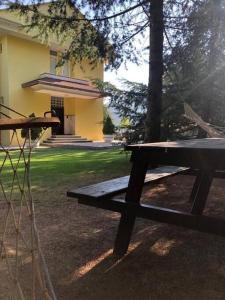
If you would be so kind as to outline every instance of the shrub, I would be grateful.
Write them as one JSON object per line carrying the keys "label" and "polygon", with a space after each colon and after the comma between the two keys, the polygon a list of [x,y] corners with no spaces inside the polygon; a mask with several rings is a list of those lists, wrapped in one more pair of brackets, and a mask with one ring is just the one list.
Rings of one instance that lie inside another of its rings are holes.
{"label": "shrub", "polygon": [[[31,140],[33,141],[40,137],[42,130],[42,128],[32,128],[31,131]],[[27,138],[29,133],[29,129],[25,128],[22,128],[21,131],[21,137],[23,138]],[[33,112],[30,116],[29,114],[29,117],[35,117],[35,115]]]}
{"label": "shrub", "polygon": [[114,133],[115,131],[115,127],[110,116],[108,114],[104,120],[103,129],[103,133],[105,134],[109,134],[109,135]]}

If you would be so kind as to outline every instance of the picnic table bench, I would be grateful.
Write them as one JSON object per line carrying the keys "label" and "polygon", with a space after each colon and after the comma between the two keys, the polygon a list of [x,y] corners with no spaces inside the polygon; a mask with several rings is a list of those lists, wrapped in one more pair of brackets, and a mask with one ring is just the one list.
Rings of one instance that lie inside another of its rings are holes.
{"label": "picnic table bench", "polygon": [[[114,253],[119,256],[123,256],[127,251],[130,241],[136,217],[148,219],[170,224],[181,226],[203,232],[225,236],[225,220],[220,218],[202,215],[213,178],[218,177],[225,178],[225,139],[220,139],[201,139],[182,141],[154,143],[128,146],[125,148],[132,152],[131,158],[132,166],[130,176],[128,176],[85,187],[72,190],[66,194],[70,197],[77,198],[79,203],[122,213],[114,247]],[[176,210],[150,205],[145,205],[140,203],[143,186],[148,183],[155,182],[167,177],[181,173],[185,174],[190,171],[197,177],[192,188],[191,197],[193,203],[191,211],[188,213]],[[122,192],[126,192],[125,200],[112,198]],[[149,170],[149,165],[165,165],[155,169]]]}
{"label": "picnic table bench", "polygon": [[[121,177],[105,181],[95,184],[74,189],[67,192],[67,197],[77,198],[79,203],[97,207],[102,204],[98,200],[104,200],[109,199],[116,195],[123,193],[128,189],[128,185],[130,176]],[[173,166],[163,166],[149,170],[146,174],[144,184],[155,183],[165,178],[178,174],[186,172],[188,168]]]}
{"label": "picnic table bench", "polygon": [[[73,189],[67,192],[67,196],[72,198],[76,198],[79,204],[82,204],[95,207],[113,211],[120,212],[125,209],[119,204],[125,204],[125,200],[111,199],[115,196],[123,193],[127,191],[129,183],[130,175],[121,177],[82,187]],[[187,172],[190,169],[185,167],[169,166],[161,166],[147,171],[144,182],[144,186],[145,185],[153,183],[157,183],[163,179],[180,174]]]}

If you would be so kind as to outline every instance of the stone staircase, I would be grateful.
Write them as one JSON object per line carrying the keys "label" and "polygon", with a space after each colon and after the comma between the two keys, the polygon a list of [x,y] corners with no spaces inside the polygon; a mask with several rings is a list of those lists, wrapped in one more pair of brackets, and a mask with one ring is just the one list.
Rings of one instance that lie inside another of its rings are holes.
{"label": "stone staircase", "polygon": [[42,145],[44,146],[48,146],[52,147],[57,146],[63,146],[77,144],[92,142],[92,141],[85,138],[80,137],[82,136],[72,135],[52,135],[52,136],[43,141]]}

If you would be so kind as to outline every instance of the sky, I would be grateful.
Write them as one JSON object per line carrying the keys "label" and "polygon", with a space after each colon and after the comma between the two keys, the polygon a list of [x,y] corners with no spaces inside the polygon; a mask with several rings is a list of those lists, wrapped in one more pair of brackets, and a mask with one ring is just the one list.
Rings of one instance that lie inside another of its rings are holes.
{"label": "sky", "polygon": [[126,68],[123,64],[117,71],[106,71],[104,75],[104,81],[108,81],[113,84],[119,87],[120,86],[119,79],[126,79],[130,81],[138,82],[147,84],[148,80],[148,65],[147,63],[139,65],[138,65],[131,63],[127,63],[127,67]]}
{"label": "sky", "polygon": [[[123,66],[122,66],[116,71],[106,71],[104,74],[104,81],[107,81],[117,86],[117,87],[121,87],[121,85],[119,81],[119,79],[126,79],[130,81],[138,82],[147,84],[148,82],[148,65],[147,63],[138,65],[131,63],[127,63],[127,67]],[[108,108],[108,110],[113,121],[114,125],[119,126],[121,120],[120,119],[116,111],[115,112],[112,108]],[[105,101],[105,104],[108,105],[108,101]]]}

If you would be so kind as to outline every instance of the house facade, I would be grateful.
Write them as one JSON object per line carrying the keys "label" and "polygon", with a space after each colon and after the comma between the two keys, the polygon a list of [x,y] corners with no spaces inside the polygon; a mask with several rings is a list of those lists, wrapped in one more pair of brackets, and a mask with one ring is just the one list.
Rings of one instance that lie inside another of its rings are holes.
{"label": "house facade", "polygon": [[[32,35],[21,30],[21,23],[18,18],[5,11],[0,11],[0,102],[27,116],[33,113],[37,116],[43,116],[46,111],[54,110],[60,119],[61,123],[59,127],[52,129],[48,129],[45,138],[53,134],[68,135],[77,135],[90,140],[101,141],[103,138],[102,130],[103,112],[103,99],[101,94],[97,88],[91,83],[92,79],[103,79],[104,68],[103,63],[99,62],[94,68],[85,60],[80,64],[72,63],[69,61],[59,68],[55,68],[65,47],[56,42],[49,42],[47,45],[36,39],[32,39]],[[1,143],[7,145],[10,139],[10,135],[9,131],[1,131]],[[10,117],[16,117],[12,113]],[[1,109],[4,114],[4,108]]]}

